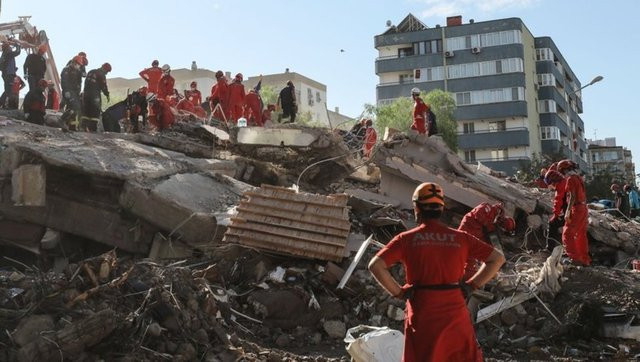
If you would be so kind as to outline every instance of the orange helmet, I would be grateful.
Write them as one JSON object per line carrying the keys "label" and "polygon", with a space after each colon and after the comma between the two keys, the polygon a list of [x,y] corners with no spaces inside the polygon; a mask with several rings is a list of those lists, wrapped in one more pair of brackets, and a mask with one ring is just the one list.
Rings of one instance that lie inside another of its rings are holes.
{"label": "orange helmet", "polygon": [[559,172],[554,170],[548,170],[544,178],[545,183],[548,185],[554,184],[559,182],[563,180],[564,176]]}
{"label": "orange helmet", "polygon": [[516,224],[514,219],[510,217],[502,217],[500,220],[500,227],[506,231],[507,232],[514,232],[515,230]]}
{"label": "orange helmet", "polygon": [[412,199],[414,203],[419,204],[438,204],[444,206],[444,193],[440,185],[433,183],[427,182],[419,185],[415,190]]}
{"label": "orange helmet", "polygon": [[559,172],[564,174],[565,172],[573,170],[577,168],[577,164],[570,160],[566,159],[559,162],[558,161],[557,169]]}
{"label": "orange helmet", "polygon": [[74,62],[79,65],[84,65],[85,59],[87,58],[82,58],[84,57],[77,55],[79,56],[75,56],[73,59]]}

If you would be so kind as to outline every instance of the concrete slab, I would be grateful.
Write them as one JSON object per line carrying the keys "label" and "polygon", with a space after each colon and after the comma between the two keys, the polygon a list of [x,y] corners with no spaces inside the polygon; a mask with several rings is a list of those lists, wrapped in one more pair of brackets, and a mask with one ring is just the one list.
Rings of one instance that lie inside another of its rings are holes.
{"label": "concrete slab", "polygon": [[290,129],[254,127],[248,127],[244,128],[239,128],[237,135],[237,143],[247,145],[279,146],[294,147],[308,147],[317,140],[318,136],[310,133],[301,129]]}
{"label": "concrete slab", "polygon": [[23,165],[12,171],[12,200],[15,206],[45,206],[46,200],[46,171],[44,165]]}

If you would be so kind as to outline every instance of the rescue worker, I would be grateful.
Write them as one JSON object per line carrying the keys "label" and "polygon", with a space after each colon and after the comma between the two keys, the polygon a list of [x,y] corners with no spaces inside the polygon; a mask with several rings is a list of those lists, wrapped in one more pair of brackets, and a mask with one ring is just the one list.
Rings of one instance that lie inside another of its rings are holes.
{"label": "rescue worker", "polygon": [[[491,205],[490,203],[484,202],[475,207],[463,217],[458,230],[466,232],[474,236],[483,242],[489,245],[499,244],[499,240],[493,241],[497,236],[497,226],[508,233],[514,233],[516,225],[514,219],[505,215],[504,207],[502,203],[498,203]],[[464,278],[465,280],[473,276],[479,268],[478,261],[473,259],[468,259],[465,268]]]}
{"label": "rescue worker", "polygon": [[44,79],[47,67],[46,60],[44,56],[47,48],[46,44],[42,44],[38,49],[36,53],[32,53],[27,56],[23,68],[25,77],[29,85],[30,90],[38,87],[39,80]]}
{"label": "rescue worker", "polygon": [[367,119],[365,123],[365,135],[364,140],[363,157],[370,158],[374,147],[377,141],[377,132],[373,127],[373,123],[371,119]]}
{"label": "rescue worker", "polygon": [[230,120],[235,123],[240,118],[243,116],[243,108],[245,100],[245,91],[244,86],[242,83],[243,79],[243,75],[239,72],[234,78],[233,82],[229,86],[229,108]]}
{"label": "rescue worker", "polygon": [[[423,183],[417,187],[413,195],[414,212],[418,226],[398,235],[373,257],[369,264],[369,269],[379,284],[392,296],[406,300],[403,362],[445,361],[482,361],[482,356],[465,302],[463,291],[469,292],[483,286],[494,277],[505,260],[501,252],[471,235],[448,227],[439,220],[444,210],[444,194],[441,187],[434,183]],[[471,257],[485,263],[475,275],[466,281],[462,280],[465,263]],[[388,270],[396,263],[403,263],[406,283],[401,287]]]}
{"label": "rescue worker", "polygon": [[81,102],[80,95],[82,83],[82,65],[84,62],[82,57],[76,56],[73,63],[66,66],[61,73],[61,82],[62,94],[64,105],[64,112],[60,120],[63,122],[62,127],[67,127],[71,130],[79,130],[79,121],[81,114]]}
{"label": "rescue worker", "polygon": [[48,81],[46,109],[50,109],[55,111],[59,111],[60,107],[59,105],[60,103],[60,97],[57,91],[56,91],[54,83],[52,81]]}
{"label": "rescue worker", "polygon": [[80,51],[77,55],[67,62],[66,66],[72,64],[77,61],[77,57],[82,60],[81,69],[81,73],[82,77],[86,77],[87,73],[86,70],[86,66],[88,66],[88,60],[86,52]]}
{"label": "rescue worker", "polygon": [[229,113],[228,109],[229,91],[229,86],[226,78],[221,70],[218,70],[215,75],[216,79],[216,84],[212,85],[210,100],[210,106],[212,114],[212,118],[219,120],[227,121]]}
{"label": "rescue worker", "polygon": [[416,87],[411,90],[412,97],[414,101],[413,116],[413,122],[411,126],[411,129],[416,131],[420,134],[427,134],[426,124],[428,117],[429,110],[429,106],[424,102],[420,96],[420,89]]}
{"label": "rescue worker", "polygon": [[627,192],[629,196],[630,212],[630,218],[634,218],[640,215],[640,198],[638,192],[635,187],[635,186],[627,184],[624,187],[625,192]]}
{"label": "rescue worker", "polygon": [[548,188],[548,185],[545,183],[544,178],[548,170],[546,168],[542,168],[540,171],[539,177],[534,180],[534,182],[535,186],[539,188],[544,189]]}
{"label": "rescue worker", "polygon": [[23,102],[23,109],[26,117],[26,121],[32,123],[42,125],[44,124],[45,109],[46,101],[44,92],[48,85],[47,80],[41,79],[35,88],[29,90]]}
{"label": "rescue worker", "polygon": [[25,84],[23,80],[16,73],[14,80],[14,82],[12,86],[12,91],[10,97],[8,98],[8,102],[7,109],[18,109],[19,105],[19,94],[21,90],[25,87]]}
{"label": "rescue worker", "polygon": [[364,118],[355,123],[350,130],[344,137],[345,142],[351,151],[352,150],[362,149],[366,133],[366,119]]}
{"label": "rescue worker", "polygon": [[108,103],[110,100],[109,89],[108,91],[106,76],[112,69],[111,65],[108,63],[104,63],[100,68],[94,69],[89,72],[85,80],[83,99],[83,114],[81,118],[81,130],[89,132],[96,132],[98,123],[102,112],[102,105],[101,92],[105,96]]}
{"label": "rescue worker", "polygon": [[575,168],[571,168],[566,171],[565,176],[567,180],[565,190],[567,206],[565,217],[565,222],[562,234],[562,241],[566,252],[572,264],[586,266],[591,265],[591,259],[589,255],[589,249],[587,236],[588,218],[589,215],[586,203],[586,195],[584,183],[582,179],[577,173]]}
{"label": "rescue worker", "polygon": [[245,95],[244,106],[244,117],[249,121],[251,125],[261,127],[264,125],[262,119],[262,101],[260,96],[253,88]]}
{"label": "rescue worker", "polygon": [[292,81],[288,81],[285,87],[281,90],[277,99],[276,105],[281,107],[282,111],[283,111],[282,118],[290,118],[287,123],[294,123],[298,109],[295,88]]}
{"label": "rescue worker", "polygon": [[159,61],[154,59],[150,68],[146,68],[139,73],[140,77],[147,82],[147,86],[148,92],[156,94],[158,93],[158,88],[160,80],[163,75],[163,70],[159,66]]}
{"label": "rescue worker", "polygon": [[197,88],[197,83],[196,81],[192,81],[190,85],[190,89],[189,90],[185,90],[184,95],[185,93],[185,98],[189,100],[194,106],[200,106],[202,102],[202,97],[201,93]]}
{"label": "rescue worker", "polygon": [[155,116],[152,120],[150,117],[150,122],[160,131],[167,129],[171,127],[175,121],[175,116],[167,100],[158,98],[156,95],[150,94],[147,98],[149,105],[150,110]]}
{"label": "rescue worker", "polygon": [[139,121],[140,115],[142,118],[142,124],[145,128],[147,123],[148,107],[147,97],[148,93],[148,88],[144,86],[128,95],[126,102],[127,107],[129,114],[129,121],[132,128],[132,133],[138,133],[140,130]]}
{"label": "rescue worker", "polygon": [[20,45],[14,41],[6,41],[1,44],[2,53],[0,57],[0,70],[4,84],[4,90],[0,98],[0,108],[6,108],[7,99],[11,96],[17,69],[15,59],[21,52]]}
{"label": "rescue worker", "polygon": [[176,104],[176,109],[180,111],[184,111],[195,115],[195,107],[191,101],[187,98],[186,97],[182,97]]}
{"label": "rescue worker", "polygon": [[[613,183],[610,188],[614,196],[614,202],[615,208],[619,210],[623,215],[628,216],[630,207],[629,202],[628,195],[625,194],[622,188],[616,183]],[[615,216],[620,216],[619,214]]]}
{"label": "rescue worker", "polygon": [[[561,234],[558,230],[564,226],[564,217],[566,209],[565,194],[566,180],[563,174],[558,171],[558,163],[556,162],[550,166],[544,178],[545,184],[556,191],[555,192],[553,203],[553,213],[549,221],[549,237],[559,242],[561,238]],[[550,249],[553,245],[548,245]],[[552,171],[557,173],[548,173]]]}
{"label": "rescue worker", "polygon": [[274,104],[268,104],[266,108],[263,110],[262,115],[262,124],[263,126],[267,125],[267,122],[271,122],[272,120],[272,112],[274,112],[276,108]]}
{"label": "rescue worker", "polygon": [[158,99],[163,99],[167,100],[167,97],[173,96],[175,92],[174,90],[175,84],[175,79],[171,75],[171,69],[168,64],[164,64],[162,67],[163,74],[159,81],[157,92]]}

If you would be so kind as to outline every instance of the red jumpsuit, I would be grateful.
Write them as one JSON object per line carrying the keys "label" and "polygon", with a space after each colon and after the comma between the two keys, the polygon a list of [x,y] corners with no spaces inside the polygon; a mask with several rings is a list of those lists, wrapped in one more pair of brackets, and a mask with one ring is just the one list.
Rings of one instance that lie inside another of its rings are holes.
{"label": "red jumpsuit", "polygon": [[570,259],[578,261],[590,266],[591,260],[589,256],[587,235],[588,217],[588,210],[586,204],[586,196],[584,184],[580,176],[576,175],[571,175],[566,178],[566,185],[565,194],[568,200],[569,194],[572,194],[574,199],[570,214],[570,219],[565,221],[562,234],[562,241],[566,252]]}
{"label": "red jumpsuit", "polygon": [[[229,111],[228,107],[229,95],[229,86],[225,77],[222,77],[218,79],[216,84],[214,84],[211,90],[210,104],[211,110],[213,113],[213,118],[220,120],[228,120]],[[220,104],[221,111],[219,110],[214,111],[216,104]]]}
{"label": "red jumpsuit", "polygon": [[164,74],[159,82],[157,95],[158,99],[163,99],[174,94],[175,79],[169,74]]}
{"label": "red jumpsuit", "polygon": [[[495,231],[495,221],[501,210],[501,205],[492,205],[486,202],[478,205],[464,216],[458,229],[459,230],[469,233],[488,245],[491,245],[491,241],[487,240],[486,234]],[[464,276],[463,279],[465,281],[472,277],[478,270],[478,264],[475,259],[468,259],[466,263]]]}
{"label": "red jumpsuit", "polygon": [[373,127],[367,127],[366,129],[363,155],[368,158],[370,157],[373,149],[377,140],[377,133]]}
{"label": "red jumpsuit", "polygon": [[152,68],[147,68],[140,72],[139,74],[143,79],[147,81],[147,87],[149,92],[157,94],[158,92],[158,88],[160,80],[163,76],[163,72],[161,68],[157,67],[150,67]]}
{"label": "red jumpsuit", "polygon": [[175,109],[180,110],[195,114],[195,107],[192,102],[185,98],[182,98],[177,104]]}
{"label": "red jumpsuit", "polygon": [[553,213],[555,217],[560,216],[563,212],[565,201],[565,191],[567,182],[567,178],[565,178],[554,186],[556,190],[555,195],[553,202]]}
{"label": "red jumpsuit", "polygon": [[253,119],[252,124],[256,126],[263,126],[262,117],[261,107],[261,103],[260,98],[258,94],[254,92],[249,92],[244,99],[244,116],[248,121]]}
{"label": "red jumpsuit", "polygon": [[[482,361],[482,353],[476,341],[474,329],[461,290],[457,289],[438,290],[416,289],[412,298],[406,302],[405,317],[405,339],[403,357],[403,362],[450,361]],[[406,274],[406,282],[415,286],[422,285],[457,284],[462,278],[466,261],[470,258],[485,261],[494,249],[471,235],[448,227],[437,220],[428,220],[427,222],[413,229],[398,235],[376,254],[390,267],[399,261],[403,264]]]}
{"label": "red jumpsuit", "polygon": [[55,111],[59,111],[59,107],[60,101],[58,92],[53,88],[49,88],[47,94],[47,108],[51,109]]}
{"label": "red jumpsuit", "polygon": [[186,98],[195,106],[200,106],[202,102],[202,98],[201,93],[199,90],[189,90],[187,91],[186,92]]}
{"label": "red jumpsuit", "polygon": [[168,102],[163,99],[157,99],[155,103],[150,107],[154,115],[153,119],[150,116],[149,120],[157,129],[162,130],[166,129],[172,126],[175,121],[175,117],[170,106]]}
{"label": "red jumpsuit", "polygon": [[427,130],[426,129],[426,119],[429,107],[427,106],[421,98],[417,97],[414,104],[413,115],[413,123],[410,128],[414,130],[421,134],[426,134]]}
{"label": "red jumpsuit", "polygon": [[243,108],[245,96],[245,92],[243,84],[239,82],[234,82],[229,85],[229,109],[230,119],[235,123],[237,119],[243,116]]}

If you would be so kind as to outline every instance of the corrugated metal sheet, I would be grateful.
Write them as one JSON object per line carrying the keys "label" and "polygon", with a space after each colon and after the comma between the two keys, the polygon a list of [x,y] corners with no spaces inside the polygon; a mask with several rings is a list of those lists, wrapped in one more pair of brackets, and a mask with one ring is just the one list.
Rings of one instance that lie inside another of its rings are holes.
{"label": "corrugated metal sheet", "polygon": [[234,217],[225,234],[223,241],[295,256],[326,260],[339,261],[343,258],[351,224],[349,220],[348,195],[344,194],[326,196],[306,193],[297,193],[290,189],[268,185],[264,185],[255,191],[247,192],[237,208],[238,214]]}

